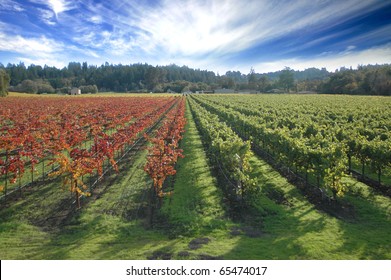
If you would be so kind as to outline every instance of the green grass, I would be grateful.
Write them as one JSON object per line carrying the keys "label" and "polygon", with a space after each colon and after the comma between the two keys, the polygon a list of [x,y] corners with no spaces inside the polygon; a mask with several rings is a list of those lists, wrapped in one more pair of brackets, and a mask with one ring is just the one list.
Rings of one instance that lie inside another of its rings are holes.
{"label": "green grass", "polygon": [[391,253],[391,222],[391,208],[390,199],[377,195],[365,193],[370,191],[369,187],[363,184],[355,182],[351,179],[350,183],[356,184],[356,188],[361,187],[364,198],[348,195],[346,199],[354,206],[356,217],[355,221],[346,221],[338,219],[318,210],[303,197],[295,187],[290,184],[266,163],[254,156],[251,162],[261,186],[265,189],[270,188],[278,189],[283,192],[289,206],[273,204],[269,199],[264,197],[259,201],[262,207],[267,213],[264,218],[263,223],[264,237],[257,239],[241,238],[234,250],[225,257],[234,258],[238,255],[251,259],[391,259]]}
{"label": "green grass", "polygon": [[174,191],[174,195],[170,198],[166,200],[162,210],[167,216],[172,226],[172,231],[183,234],[198,233],[204,232],[208,229],[213,229],[227,226],[227,220],[223,203],[222,202],[223,196],[221,190],[218,188],[216,180],[212,176],[201,140],[194,122],[193,122],[189,107],[187,107],[186,113],[186,117],[188,121],[185,128],[186,133],[181,143],[181,148],[183,148],[185,157],[177,162],[177,172],[175,180]]}
{"label": "green grass", "polygon": [[[344,220],[318,210],[290,183],[266,163],[254,155],[250,162],[261,189],[278,190],[288,203],[279,204],[262,194],[256,207],[249,211],[245,223],[234,222],[229,219],[223,197],[216,180],[212,175],[204,149],[188,107],[186,114],[188,121],[184,138],[181,144],[186,158],[179,159],[173,197],[166,199],[158,217],[162,219],[163,228],[147,229],[145,219],[145,190],[151,187],[151,181],[143,170],[147,151],[140,151],[122,167],[124,171],[110,176],[100,183],[96,194],[82,202],[83,207],[61,224],[51,219],[53,214],[70,195],[68,191],[61,191],[61,181],[57,179],[47,180],[23,199],[11,202],[9,206],[0,210],[0,259],[145,259],[152,256],[160,258],[165,254],[174,259],[198,259],[206,256],[227,259],[391,259],[391,200],[375,193],[369,187],[350,178],[345,179],[351,190],[343,200],[354,208],[354,218]],[[195,251],[188,248],[192,239],[208,237],[211,241]],[[254,237],[245,232],[247,228],[258,234]],[[239,229],[239,234],[231,234],[234,228]],[[190,256],[180,256],[185,250]]]}
{"label": "green grass", "polygon": [[[47,219],[50,218],[50,214],[57,210],[63,200],[69,199],[69,192],[61,191],[61,180],[57,179],[48,181],[43,185],[36,186],[34,191],[29,195],[25,194],[27,198],[14,202],[8,202],[12,205],[0,211],[0,237],[2,241],[0,245],[0,259],[27,259],[34,258],[36,248],[42,246],[46,246],[49,242],[51,235],[50,231],[45,227],[41,227],[40,224],[44,224]],[[55,227],[51,231],[56,232]]]}
{"label": "green grass", "polygon": [[[142,169],[145,162],[146,151],[141,151],[133,164],[124,167],[130,169],[123,175],[114,175],[102,183],[103,187],[110,186],[96,201],[92,200],[72,217],[71,221],[64,226],[54,227],[48,229],[38,226],[32,226],[31,219],[27,218],[34,205],[39,213],[35,214],[40,217],[49,210],[38,203],[40,199],[33,197],[42,191],[36,191],[33,195],[1,212],[0,238],[2,239],[0,250],[0,259],[131,259],[146,258],[149,251],[153,249],[155,245],[167,238],[161,234],[151,231],[144,230],[142,222],[134,217],[140,204],[133,202],[140,201],[145,189],[149,187],[151,182]],[[46,201],[56,201],[55,194],[58,190],[53,190],[54,186],[47,185],[48,191],[54,194],[46,198]]]}

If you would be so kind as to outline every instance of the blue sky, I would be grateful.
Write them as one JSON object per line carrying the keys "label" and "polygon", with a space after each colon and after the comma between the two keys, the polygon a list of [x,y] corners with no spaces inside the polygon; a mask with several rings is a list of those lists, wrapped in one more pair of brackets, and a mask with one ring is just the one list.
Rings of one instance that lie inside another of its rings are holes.
{"label": "blue sky", "polygon": [[303,0],[297,1],[253,0],[193,0],[189,1],[163,0],[136,1],[116,0],[105,1],[91,0],[0,0],[0,62],[5,65],[9,62],[64,67],[71,61],[87,62],[91,64],[100,65],[106,62],[117,64],[148,63],[154,65],[167,65],[173,63],[190,67],[211,70],[223,74],[228,70],[237,70],[247,74],[252,66],[259,73],[279,70],[287,66],[297,70],[313,67],[326,67],[330,72],[342,66],[355,68],[360,64],[391,63],[391,0]]}

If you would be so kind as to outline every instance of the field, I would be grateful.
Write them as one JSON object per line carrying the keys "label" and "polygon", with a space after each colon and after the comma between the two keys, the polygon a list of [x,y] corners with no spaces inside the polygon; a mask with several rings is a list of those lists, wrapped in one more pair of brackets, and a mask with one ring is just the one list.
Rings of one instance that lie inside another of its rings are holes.
{"label": "field", "polygon": [[32,96],[21,94],[13,94],[0,100],[0,259],[387,259],[391,259],[391,98],[330,95],[157,95],[104,94],[83,96]]}

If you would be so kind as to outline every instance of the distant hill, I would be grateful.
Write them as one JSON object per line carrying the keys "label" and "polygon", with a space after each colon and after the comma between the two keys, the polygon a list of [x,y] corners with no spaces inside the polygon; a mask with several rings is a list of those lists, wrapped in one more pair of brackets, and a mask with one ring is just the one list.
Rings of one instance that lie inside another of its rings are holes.
{"label": "distant hill", "polygon": [[[332,73],[327,71],[326,68],[319,69],[317,68],[309,68],[301,71],[299,70],[292,70],[293,72],[294,80],[298,81],[307,80],[323,80],[329,77]],[[278,80],[283,70],[280,70],[280,71],[264,73],[265,74],[259,74],[259,76],[265,76],[269,78],[271,80]]]}

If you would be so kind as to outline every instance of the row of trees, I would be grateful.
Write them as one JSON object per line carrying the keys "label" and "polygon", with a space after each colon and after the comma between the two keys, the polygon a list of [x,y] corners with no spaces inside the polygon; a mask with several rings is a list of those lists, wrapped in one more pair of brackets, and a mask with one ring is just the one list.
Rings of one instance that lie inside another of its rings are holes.
{"label": "row of trees", "polygon": [[60,91],[65,88],[95,85],[101,91],[114,91],[118,92],[137,91],[161,91],[173,88],[177,91],[192,87],[199,89],[210,88],[210,86],[217,82],[217,77],[214,72],[196,69],[192,69],[186,66],[180,67],[176,65],[160,66],[155,67],[147,64],[115,65],[106,63],[98,67],[93,65],[89,65],[85,62],[81,63],[77,62],[70,62],[67,67],[60,69],[48,66],[31,65],[27,67],[23,63],[15,64],[9,64],[5,67],[0,64],[0,68],[6,71],[11,76],[10,85],[19,91],[19,87],[23,87],[22,83],[26,80],[30,80],[42,84],[49,84],[55,90]]}
{"label": "row of trees", "polygon": [[210,90],[221,88],[240,90],[248,89],[260,92],[293,92],[309,91],[325,93],[367,94],[380,95],[391,95],[391,64],[359,66],[357,70],[342,68],[331,73],[324,69],[310,68],[303,71],[296,71],[287,67],[280,71],[258,74],[252,67],[248,74],[243,74],[239,71],[229,71],[220,76],[211,71],[190,68],[186,66],[181,67],[174,64],[166,66],[154,66],[146,64],[114,65],[107,63],[100,66],[89,65],[85,62],[70,62],[67,67],[60,69],[55,67],[32,65],[27,67],[22,63],[16,64],[9,64],[5,67],[0,63],[0,68],[10,76],[11,90],[37,93],[44,92],[67,92],[69,88],[76,87],[96,86],[96,91],[137,92],[176,92]]}
{"label": "row of trees", "polygon": [[330,73],[325,69],[320,70],[315,68],[311,68],[304,71],[295,71],[287,67],[283,70],[275,72],[260,75],[255,73],[252,68],[248,77],[248,84],[250,89],[255,89],[261,92],[267,92],[273,89],[279,89],[285,92],[296,91],[296,92],[307,91],[332,94],[382,95],[391,95],[391,65],[386,64],[382,65],[374,65],[360,66],[355,71],[351,68],[341,68],[334,73]]}
{"label": "row of trees", "polygon": [[391,96],[391,65],[385,64],[387,65],[377,65],[359,66],[357,70],[348,69],[344,69],[333,74],[325,81],[320,84],[318,90],[323,93],[334,93],[357,94],[386,95]]}

